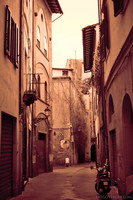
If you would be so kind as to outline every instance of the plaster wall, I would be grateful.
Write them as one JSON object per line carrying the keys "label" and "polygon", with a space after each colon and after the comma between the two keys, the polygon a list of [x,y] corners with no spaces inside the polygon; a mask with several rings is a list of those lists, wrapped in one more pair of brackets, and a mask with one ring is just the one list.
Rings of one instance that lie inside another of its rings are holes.
{"label": "plaster wall", "polygon": [[64,129],[54,129],[53,132],[53,151],[54,157],[53,159],[54,165],[64,165],[65,167],[65,158],[69,158],[71,157],[70,146],[70,129],[68,128]]}
{"label": "plaster wall", "polygon": [[[109,145],[111,145],[110,136],[110,132],[115,129],[116,135],[116,156],[117,160],[116,171],[117,181],[119,186],[119,190],[121,194],[123,194],[127,193],[128,186],[128,182],[126,186],[126,170],[127,166],[126,161],[126,153],[125,144],[130,142],[131,138],[125,137],[127,138],[124,138],[123,133],[122,114],[122,108],[124,96],[127,94],[129,95],[132,104],[133,106],[133,94],[132,96],[133,88],[133,80],[132,76],[133,72],[133,51],[131,51],[127,58],[125,60],[119,73],[115,78],[106,94],[106,98],[107,106],[106,104],[107,116],[107,120],[109,140]],[[110,94],[112,96],[114,107],[114,112],[112,115],[112,120],[110,123],[109,118],[109,98]],[[111,151],[109,155],[111,158]],[[133,185],[133,180],[132,182],[132,187]]]}
{"label": "plaster wall", "polygon": [[[52,13],[46,1],[41,0],[38,0],[34,1],[34,72],[38,74],[40,74],[40,98],[35,102],[34,109],[34,117],[36,118],[41,116],[41,117],[45,118],[44,113],[44,109],[45,111],[46,107],[51,105],[51,97],[50,97],[52,82]],[[47,170],[50,170],[48,169],[49,163],[49,155],[51,152],[51,140],[52,140],[49,135],[49,128],[47,124],[42,119],[42,121],[38,123],[35,132],[34,141],[34,145],[33,149],[34,153],[34,157],[36,157],[37,153],[36,144],[38,140],[38,133],[39,131],[46,134],[46,160]],[[38,45],[37,38],[37,26],[39,26],[40,30],[40,45]],[[46,102],[45,95],[45,82],[47,82],[47,100]],[[36,158],[35,160],[34,165],[35,170],[35,174],[37,170],[36,166],[38,165],[37,160]],[[44,49],[44,46],[44,37],[46,37],[46,45]],[[48,119],[51,125],[51,115]]]}
{"label": "plaster wall", "polygon": [[[0,58],[1,62],[0,66],[1,70],[0,77],[0,89],[1,93],[0,98],[0,107],[1,111],[5,112],[17,118],[18,118],[18,109],[19,101],[18,97],[19,91],[19,71],[11,62],[8,57],[4,54],[4,50],[5,32],[5,11],[6,5],[8,5],[11,11],[11,15],[15,22],[18,26],[19,28],[19,10],[20,6],[18,2],[19,1],[14,1],[12,5],[9,0],[5,2],[0,2],[1,14],[0,22],[1,28],[0,50]],[[17,4],[18,6],[18,10],[16,13],[15,5]]]}
{"label": "plaster wall", "polygon": [[[110,48],[108,53],[107,58],[105,62],[105,68],[104,66],[105,75],[104,80],[105,78],[105,85],[107,80],[111,69],[126,39],[130,30],[133,25],[133,17],[132,13],[133,1],[129,0],[127,5],[123,13],[120,14],[116,17],[114,17],[114,14],[113,1],[107,0],[108,10],[108,14],[109,30],[109,34]],[[127,2],[126,0],[125,2]]]}
{"label": "plaster wall", "polygon": [[63,68],[59,69],[60,68],[54,69],[56,68],[52,69],[52,76],[55,77],[59,77],[63,75],[63,71],[68,71],[68,77],[72,77],[72,70],[64,68],[63,70]]}
{"label": "plaster wall", "polygon": [[52,94],[53,102],[53,128],[64,128],[68,127],[68,124],[70,124],[70,79],[66,77],[65,78],[61,77],[63,78],[57,78],[59,79],[53,78],[53,96]]}
{"label": "plaster wall", "polygon": [[[41,63],[45,66],[47,70],[49,75],[53,74],[52,73],[52,14],[50,10],[47,5],[46,1],[40,0],[39,1],[35,1],[34,8],[34,12],[37,13],[37,16],[34,16],[34,35],[34,39],[35,43],[34,44],[35,50],[35,54],[34,63]],[[44,55],[43,48],[44,37],[45,33],[47,36],[47,41],[48,55],[46,56]],[[40,48],[38,48],[37,43],[37,28],[38,24],[40,27]],[[41,14],[43,13],[45,19],[44,20],[42,24],[41,18]],[[45,30],[45,31],[43,30],[44,28]]]}
{"label": "plaster wall", "polygon": [[13,155],[14,159],[13,164],[13,180],[14,182],[13,187],[13,191],[14,195],[19,193],[21,177],[19,177],[19,174],[21,174],[21,164],[19,159],[20,151],[20,145],[19,124],[19,69],[14,66],[9,59],[7,55],[4,54],[4,50],[5,32],[5,11],[6,5],[8,5],[11,12],[11,15],[17,25],[20,31],[20,1],[16,1],[16,0],[12,2],[9,0],[5,0],[7,1],[0,1],[0,11],[1,15],[0,20],[1,33],[0,42],[0,95],[0,146],[1,144],[1,120],[2,112],[3,112],[13,117],[14,126],[13,129],[13,143],[14,141],[13,150]]}

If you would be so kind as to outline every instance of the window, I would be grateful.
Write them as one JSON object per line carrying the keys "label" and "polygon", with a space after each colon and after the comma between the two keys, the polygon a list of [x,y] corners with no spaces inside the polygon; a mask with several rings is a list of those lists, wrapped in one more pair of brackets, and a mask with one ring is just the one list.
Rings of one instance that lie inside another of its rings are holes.
{"label": "window", "polygon": [[28,9],[28,0],[26,0],[26,6]]}
{"label": "window", "polygon": [[45,35],[44,40],[44,53],[46,57],[47,55],[47,39]]}
{"label": "window", "polygon": [[37,28],[37,45],[40,49],[40,29],[38,25]]}
{"label": "window", "polygon": [[5,52],[9,57],[10,55],[10,49],[11,35],[11,13],[9,9],[8,10],[8,6],[6,6],[6,20],[5,24],[6,22],[5,29]]}
{"label": "window", "polygon": [[5,54],[8,55],[8,56],[11,61],[15,66],[16,67],[18,67],[18,44],[19,46],[18,41],[18,28],[13,19],[11,16],[11,13],[7,5],[6,8],[6,13],[5,30]]}
{"label": "window", "polygon": [[37,78],[38,86],[38,98],[40,98],[40,77],[39,73]]}
{"label": "window", "polygon": [[47,102],[47,82],[45,80],[45,102]]}
{"label": "window", "polygon": [[64,76],[68,76],[68,71],[62,71],[62,75]]}
{"label": "window", "polygon": [[116,17],[123,11],[124,5],[124,0],[113,0],[114,8],[114,16]]}
{"label": "window", "polygon": [[43,14],[41,14],[41,19],[43,23]]}
{"label": "window", "polygon": [[99,148],[99,132],[98,134],[98,138],[97,136],[98,142],[98,150]]}
{"label": "window", "polygon": [[108,6],[104,5],[104,19],[101,24],[100,26],[101,36],[101,44],[102,58],[103,62],[107,57],[107,52],[109,52],[110,45],[109,38],[109,27],[108,16],[108,12],[107,7]]}

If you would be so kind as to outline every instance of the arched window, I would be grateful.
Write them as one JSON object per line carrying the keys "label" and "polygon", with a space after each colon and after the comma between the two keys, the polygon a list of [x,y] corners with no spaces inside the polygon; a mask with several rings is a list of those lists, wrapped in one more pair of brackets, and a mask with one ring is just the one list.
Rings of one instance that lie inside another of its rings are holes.
{"label": "arched window", "polygon": [[110,94],[109,101],[109,122],[113,121],[112,120],[112,116],[114,112],[114,106],[112,96]]}
{"label": "arched window", "polygon": [[47,102],[47,82],[45,80],[45,102]]}
{"label": "arched window", "polygon": [[44,10],[41,8],[38,13],[37,18],[37,22],[36,20],[37,26],[37,45],[39,48],[43,53],[46,58],[48,57],[48,37],[47,26],[45,18]]}
{"label": "arched window", "polygon": [[37,27],[37,44],[40,49],[40,29],[38,25]]}
{"label": "arched window", "polygon": [[47,39],[45,35],[44,40],[44,53],[46,57],[47,55]]}
{"label": "arched window", "polygon": [[37,79],[38,83],[38,96],[40,99],[40,75],[38,73],[38,79],[37,77],[38,81]]}

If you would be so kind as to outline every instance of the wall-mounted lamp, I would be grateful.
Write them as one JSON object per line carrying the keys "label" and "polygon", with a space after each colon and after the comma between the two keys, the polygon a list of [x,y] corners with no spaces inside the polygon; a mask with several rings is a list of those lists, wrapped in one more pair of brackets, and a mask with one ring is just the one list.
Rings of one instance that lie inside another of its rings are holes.
{"label": "wall-mounted lamp", "polygon": [[34,124],[36,124],[43,120],[48,122],[49,124],[48,117],[50,116],[50,112],[51,110],[47,107],[44,111],[44,117],[38,117],[34,119]]}
{"label": "wall-mounted lamp", "polygon": [[47,118],[50,116],[50,111],[51,111],[48,107],[47,105],[47,107],[44,111]]}

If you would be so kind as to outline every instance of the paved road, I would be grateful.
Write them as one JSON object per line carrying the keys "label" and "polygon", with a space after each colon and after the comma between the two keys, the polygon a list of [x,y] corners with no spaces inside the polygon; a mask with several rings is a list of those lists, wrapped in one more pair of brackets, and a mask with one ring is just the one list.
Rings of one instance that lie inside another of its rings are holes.
{"label": "paved road", "polygon": [[[24,192],[20,195],[10,199],[13,200],[93,200],[100,199],[100,198],[96,192],[94,186],[95,184],[96,170],[95,168],[91,169],[92,164],[84,164],[82,165],[78,165],[69,167],[59,168],[54,169],[53,173],[44,173],[36,177],[31,179],[25,188]],[[110,195],[110,196],[114,197],[112,198],[113,200],[120,199],[116,190],[116,189],[112,188]]]}

